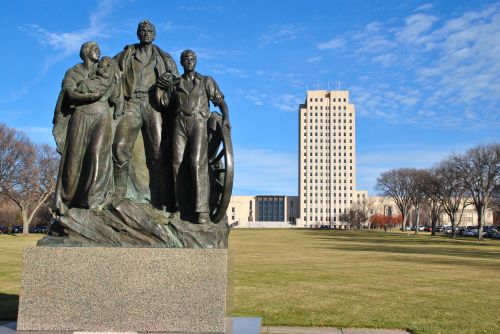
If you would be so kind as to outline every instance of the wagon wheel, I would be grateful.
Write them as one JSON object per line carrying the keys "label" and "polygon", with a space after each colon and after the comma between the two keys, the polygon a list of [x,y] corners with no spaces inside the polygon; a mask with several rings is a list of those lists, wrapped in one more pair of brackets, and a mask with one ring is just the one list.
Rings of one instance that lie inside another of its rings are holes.
{"label": "wagon wheel", "polygon": [[209,200],[210,218],[212,222],[217,223],[222,220],[226,213],[228,207],[232,192],[234,171],[233,166],[233,152],[230,132],[228,128],[222,126],[222,118],[220,114],[212,111],[208,124],[208,147],[209,173],[210,189]]}

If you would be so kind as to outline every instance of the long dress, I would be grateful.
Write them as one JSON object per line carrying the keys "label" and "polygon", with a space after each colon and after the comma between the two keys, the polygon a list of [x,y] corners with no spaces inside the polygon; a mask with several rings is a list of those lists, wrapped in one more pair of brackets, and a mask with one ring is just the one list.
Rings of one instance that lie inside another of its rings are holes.
{"label": "long dress", "polygon": [[[112,137],[112,109],[109,101],[114,93],[115,89],[111,89],[98,101],[90,103],[71,104],[67,95],[69,90],[74,90],[79,82],[88,78],[93,71],[86,70],[82,65],[78,64],[66,72],[56,109],[54,132],[59,149],[62,153],[55,195],[54,208],[62,215],[72,207],[96,209],[105,202],[112,190],[112,157],[111,153]],[[67,131],[63,128],[67,120]]]}

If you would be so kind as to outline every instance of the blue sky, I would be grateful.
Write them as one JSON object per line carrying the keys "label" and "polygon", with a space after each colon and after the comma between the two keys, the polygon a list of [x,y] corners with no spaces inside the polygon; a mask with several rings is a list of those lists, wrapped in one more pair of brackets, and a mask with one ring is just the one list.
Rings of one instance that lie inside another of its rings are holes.
{"label": "blue sky", "polygon": [[65,71],[79,61],[79,47],[85,41],[96,40],[104,55],[113,56],[126,45],[137,42],[135,31],[139,20],[148,19],[155,24],[157,32],[155,43],[178,59],[181,51],[190,47],[198,53],[198,72],[215,77],[225,95],[230,109],[235,151],[235,178],[234,193],[238,195],[267,194],[297,194],[298,105],[304,101],[306,89],[335,89],[339,86],[349,91],[357,113],[357,189],[367,189],[372,195],[376,178],[384,170],[400,167],[429,167],[452,152],[460,152],[476,144],[498,141],[500,126],[500,3],[491,1],[314,1],[108,1],[16,1],[2,2],[0,18],[0,33],[4,47],[1,57],[0,108],[1,122],[24,131],[37,143],[52,143],[51,122],[55,103]]}

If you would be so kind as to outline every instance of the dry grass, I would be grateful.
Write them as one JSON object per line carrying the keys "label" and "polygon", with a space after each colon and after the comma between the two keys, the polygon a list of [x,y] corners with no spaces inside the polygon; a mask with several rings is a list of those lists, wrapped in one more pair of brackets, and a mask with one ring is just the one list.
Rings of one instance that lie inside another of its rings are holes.
{"label": "dry grass", "polygon": [[[453,239],[409,234],[368,231],[280,230],[241,230],[232,230],[230,238],[232,288],[233,314],[244,316],[260,316],[266,325],[396,328],[408,329],[415,333],[500,333],[500,299],[498,291],[500,287],[500,241],[493,240],[478,242],[472,239]],[[22,249],[27,245],[34,245],[41,235],[28,236],[0,236],[0,319],[16,319],[21,267]]]}
{"label": "dry grass", "polygon": [[262,317],[265,325],[395,328],[408,329],[416,333],[500,333],[499,297],[500,277],[500,241],[452,240],[448,238],[396,233],[386,235],[375,231],[268,230],[234,230],[231,235],[230,244],[234,265],[234,314]]}
{"label": "dry grass", "polygon": [[33,246],[43,235],[29,235],[27,236],[19,234],[20,235],[0,235],[0,320],[13,320],[17,318],[18,296],[19,294],[21,275],[22,253],[25,246]]}

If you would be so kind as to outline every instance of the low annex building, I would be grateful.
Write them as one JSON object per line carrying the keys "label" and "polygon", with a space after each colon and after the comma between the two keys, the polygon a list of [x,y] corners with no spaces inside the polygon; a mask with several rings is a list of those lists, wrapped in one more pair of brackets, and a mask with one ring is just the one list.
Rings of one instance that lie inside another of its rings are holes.
{"label": "low annex building", "polygon": [[229,224],[238,224],[233,226],[239,228],[288,228],[295,227],[297,218],[299,213],[299,200],[298,196],[275,195],[258,195],[256,196],[232,196],[228,208],[227,212]]}

